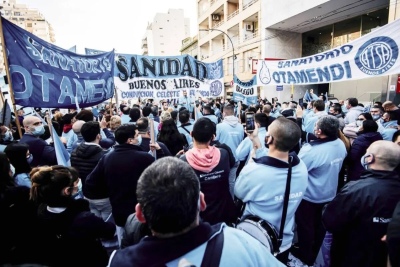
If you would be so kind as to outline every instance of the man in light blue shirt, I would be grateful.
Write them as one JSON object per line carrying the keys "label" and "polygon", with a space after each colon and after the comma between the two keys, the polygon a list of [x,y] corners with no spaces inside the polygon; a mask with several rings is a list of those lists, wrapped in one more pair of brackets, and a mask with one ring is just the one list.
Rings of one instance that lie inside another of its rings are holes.
{"label": "man in light blue shirt", "polygon": [[303,130],[308,133],[313,133],[315,124],[320,117],[328,114],[325,111],[325,104],[323,100],[317,100],[313,102],[312,111],[310,112],[306,112],[303,116]]}
{"label": "man in light blue shirt", "polygon": [[129,123],[129,122],[131,118],[129,117],[130,109],[130,108],[125,106],[122,110],[121,121],[121,125],[124,124]]}
{"label": "man in light blue shirt", "polygon": [[186,109],[182,110],[181,110],[178,115],[178,118],[180,122],[180,126],[178,127],[178,131],[182,134],[184,134],[189,145],[189,146],[193,143],[191,133],[193,129],[193,123],[190,122],[190,114],[188,110]]}
{"label": "man in light blue shirt", "polygon": [[236,160],[235,166],[231,168],[229,176],[229,182],[230,192],[233,198],[234,183],[236,179],[236,175],[237,169],[239,165],[239,161],[237,157],[235,152],[244,137],[244,130],[238,118],[234,116],[234,106],[230,105],[224,106],[223,114],[224,118],[222,123],[218,124],[216,130],[216,140],[229,146]]}
{"label": "man in light blue shirt", "polygon": [[179,107],[179,108],[184,107],[191,113],[193,112],[193,106],[195,101],[194,97],[188,96],[187,91],[185,90],[183,90],[183,96],[180,97],[178,101]]}
{"label": "man in light blue shirt", "polygon": [[298,249],[292,251],[295,257],[299,258],[304,264],[313,265],[325,235],[325,230],[321,222],[323,207],[328,203],[336,196],[338,184],[338,176],[347,153],[344,143],[338,138],[339,126],[339,122],[337,118],[330,115],[320,117],[316,123],[314,129],[314,134],[317,138],[317,140],[312,141],[302,147],[299,153],[299,158],[304,162],[307,167],[308,173],[308,186],[296,214],[296,219],[298,238]]}

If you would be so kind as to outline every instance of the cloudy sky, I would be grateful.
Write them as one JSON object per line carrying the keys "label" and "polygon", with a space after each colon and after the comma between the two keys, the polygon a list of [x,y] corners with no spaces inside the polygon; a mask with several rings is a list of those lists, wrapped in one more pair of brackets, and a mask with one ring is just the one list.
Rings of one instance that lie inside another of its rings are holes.
{"label": "cloudy sky", "polygon": [[191,35],[194,35],[197,30],[197,21],[196,8],[197,0],[147,0],[143,1],[131,0],[20,0],[16,2],[20,4],[26,4],[28,7],[38,9],[52,25],[55,31],[56,37],[56,45],[66,49],[71,47],[77,45],[79,53],[83,53],[85,47],[101,50],[109,51],[114,48],[119,52],[141,54],[141,41],[144,36],[148,22],[152,21],[156,13],[167,13],[169,9],[184,9],[185,17],[190,17],[191,31]]}

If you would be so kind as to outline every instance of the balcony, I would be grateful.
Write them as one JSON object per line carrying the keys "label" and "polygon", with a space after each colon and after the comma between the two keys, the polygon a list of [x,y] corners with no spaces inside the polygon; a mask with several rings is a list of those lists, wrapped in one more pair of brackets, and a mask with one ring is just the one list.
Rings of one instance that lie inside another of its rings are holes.
{"label": "balcony", "polygon": [[227,21],[228,21],[234,17],[239,14],[239,9],[238,9],[232,13],[229,15],[228,14]]}
{"label": "balcony", "polygon": [[245,34],[244,39],[243,37],[243,42],[245,42],[252,39],[256,38],[258,36],[258,32],[257,30],[253,33]]}
{"label": "balcony", "polygon": [[257,0],[251,0],[251,1],[244,5],[242,9],[244,11],[245,10],[257,2],[259,1]]}

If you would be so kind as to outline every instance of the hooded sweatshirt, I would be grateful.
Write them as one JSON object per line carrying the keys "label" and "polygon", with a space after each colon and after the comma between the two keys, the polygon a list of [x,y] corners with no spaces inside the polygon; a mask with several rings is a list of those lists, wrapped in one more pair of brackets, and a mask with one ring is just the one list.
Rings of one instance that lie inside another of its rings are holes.
{"label": "hooded sweatshirt", "polygon": [[236,161],[239,161],[235,152],[239,145],[242,141],[244,137],[244,131],[243,127],[239,122],[238,118],[234,116],[226,116],[223,121],[223,122],[217,125],[216,138],[220,143],[223,143],[229,146],[233,153],[235,157]]}
{"label": "hooded sweatshirt", "polygon": [[229,174],[230,170],[229,161],[229,154],[225,149],[221,149],[211,146],[206,149],[201,149],[193,148],[187,151],[186,154],[180,158],[188,163],[194,170],[200,181],[201,190],[204,194],[207,202],[207,209],[200,213],[201,218],[206,222],[213,224],[220,222],[232,223],[236,217],[236,209],[233,200],[229,191]]}

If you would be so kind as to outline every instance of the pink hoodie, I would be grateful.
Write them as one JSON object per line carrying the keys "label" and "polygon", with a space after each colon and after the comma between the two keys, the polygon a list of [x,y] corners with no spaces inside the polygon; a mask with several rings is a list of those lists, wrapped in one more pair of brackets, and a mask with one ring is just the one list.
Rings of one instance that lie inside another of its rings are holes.
{"label": "pink hoodie", "polygon": [[201,149],[193,148],[189,150],[185,153],[186,158],[189,164],[196,170],[203,172],[208,173],[214,169],[218,164],[220,160],[221,154],[219,149],[213,146],[209,146],[209,147],[205,149]]}

